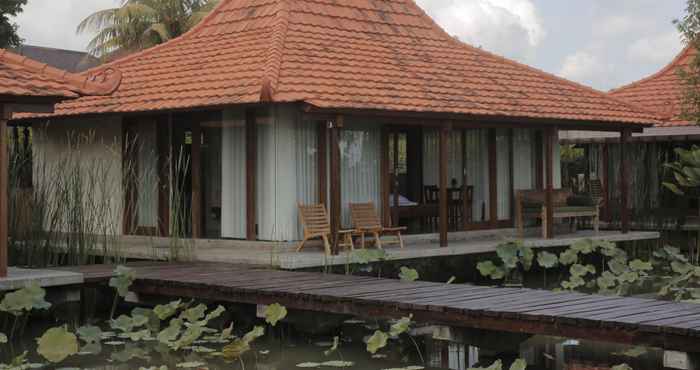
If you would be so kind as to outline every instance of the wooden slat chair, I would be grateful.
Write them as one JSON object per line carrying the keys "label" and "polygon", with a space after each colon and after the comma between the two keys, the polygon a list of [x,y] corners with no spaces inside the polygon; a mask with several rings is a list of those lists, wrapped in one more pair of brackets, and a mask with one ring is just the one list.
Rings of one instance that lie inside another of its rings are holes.
{"label": "wooden slat chair", "polygon": [[[321,238],[324,244],[325,254],[332,255],[331,244],[331,230],[330,221],[324,205],[320,204],[305,205],[299,204],[300,219],[304,230],[304,236],[296,251],[299,252],[310,239]],[[354,250],[352,239],[353,230],[338,230],[338,236],[342,236],[342,242],[338,242],[340,247],[349,247]]]}
{"label": "wooden slat chair", "polygon": [[360,236],[361,242],[361,247],[365,249],[365,238],[367,234],[373,234],[377,248],[382,249],[381,235],[394,235],[397,240],[385,244],[399,244],[401,248],[405,248],[401,232],[408,230],[406,227],[395,227],[389,228],[383,226],[372,202],[366,203],[350,203],[351,217],[354,229],[354,235]]}

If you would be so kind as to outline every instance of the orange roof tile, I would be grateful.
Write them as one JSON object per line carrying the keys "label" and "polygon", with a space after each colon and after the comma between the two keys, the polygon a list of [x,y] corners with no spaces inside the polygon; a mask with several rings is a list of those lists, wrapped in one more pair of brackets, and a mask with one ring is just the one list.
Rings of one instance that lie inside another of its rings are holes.
{"label": "orange roof tile", "polygon": [[107,70],[100,70],[100,73],[93,73],[88,76],[75,75],[5,50],[0,48],[0,100],[15,101],[21,98],[45,98],[52,101],[58,101],[77,98],[82,95],[108,95],[117,89],[121,78],[120,73],[111,68]]}
{"label": "orange roof tile", "polygon": [[696,54],[696,48],[688,46],[669,64],[658,72],[641,80],[613,90],[609,92],[610,95],[639,106],[660,116],[664,120],[656,127],[687,126],[697,124],[682,117],[683,83],[682,78],[678,75],[678,71],[687,67]]}
{"label": "orange roof tile", "polygon": [[85,97],[57,105],[56,115],[72,115],[94,113],[137,112],[263,102],[305,102],[319,108],[451,113],[462,115],[627,123],[658,123],[655,116],[605,94],[461,43],[446,33],[411,0],[223,0],[215,10],[190,32],[169,42],[108,64],[124,72],[122,84],[113,95],[105,97]]}

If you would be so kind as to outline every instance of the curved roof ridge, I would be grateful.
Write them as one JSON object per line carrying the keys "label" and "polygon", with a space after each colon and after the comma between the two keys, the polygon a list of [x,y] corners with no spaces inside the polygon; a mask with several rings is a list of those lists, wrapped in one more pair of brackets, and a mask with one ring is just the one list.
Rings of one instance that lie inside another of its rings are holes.
{"label": "curved roof ridge", "polygon": [[100,96],[112,94],[119,86],[121,82],[122,76],[121,72],[113,68],[105,67],[99,68],[86,75],[80,74],[75,74],[49,66],[48,64],[42,63],[21,55],[16,54],[5,49],[0,49],[0,61],[6,64],[13,65],[38,74],[41,74],[64,84],[72,91],[80,95],[87,95]]}
{"label": "curved roof ridge", "polygon": [[613,94],[618,93],[627,89],[635,87],[663,76],[672,70],[675,74],[675,69],[681,66],[679,64],[682,60],[689,56],[694,52],[696,52],[694,47],[691,45],[687,45],[674,59],[660,70],[650,75],[640,79],[632,82],[610,90],[608,93]]}
{"label": "curved roof ridge", "polygon": [[288,0],[278,0],[279,7],[275,16],[276,19],[270,46],[263,70],[263,76],[261,85],[260,98],[260,102],[272,102],[274,99],[274,95],[278,85],[281,64],[284,54],[284,48],[289,22],[289,7]]}

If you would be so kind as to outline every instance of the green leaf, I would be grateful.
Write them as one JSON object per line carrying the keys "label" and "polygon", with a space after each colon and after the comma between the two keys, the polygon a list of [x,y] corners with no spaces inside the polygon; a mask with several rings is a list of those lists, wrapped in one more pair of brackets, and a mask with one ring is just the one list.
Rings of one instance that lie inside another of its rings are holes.
{"label": "green leaf", "polygon": [[264,312],[266,322],[274,327],[277,323],[282,320],[287,316],[287,309],[283,306],[279,304],[275,303],[267,306]]}
{"label": "green leaf", "polygon": [[337,336],[336,335],[333,339],[333,340],[332,344],[328,350],[324,351],[324,355],[327,356],[331,355],[332,354],[336,351],[337,351],[339,344],[339,337]]}
{"label": "green leaf", "polygon": [[591,239],[584,239],[576,241],[574,244],[572,244],[570,248],[575,251],[579,253],[585,254],[589,254],[593,252],[595,250],[596,246]]}
{"label": "green leaf", "polygon": [[618,280],[621,282],[626,283],[632,283],[636,282],[639,278],[639,274],[637,272],[631,271],[627,271],[618,276]]}
{"label": "green leaf", "polygon": [[543,252],[539,252],[537,257],[537,261],[540,266],[544,268],[552,268],[556,267],[559,263],[559,260],[556,254],[545,251],[541,251]]}
{"label": "green leaf", "polygon": [[649,271],[653,270],[653,266],[652,266],[651,262],[645,262],[639,259],[636,259],[629,263],[629,266],[632,270],[640,272],[643,271]]}
{"label": "green leaf", "polygon": [[130,287],[135,279],[135,273],[131,269],[124,266],[119,266],[114,270],[114,275],[109,281],[109,286],[115,288],[119,296],[123,298],[128,294]]}
{"label": "green leaf", "polygon": [[110,321],[110,327],[115,330],[119,330],[123,332],[128,332],[132,331],[135,326],[134,319],[126,315],[120,315],[118,318]]}
{"label": "green leaf", "polygon": [[612,367],[611,370],[634,370],[629,365],[622,363],[624,364],[617,365]]}
{"label": "green leaf", "polygon": [[390,337],[396,337],[403,333],[405,333],[409,328],[412,322],[412,315],[407,316],[409,317],[404,317],[398,320],[398,321],[391,325],[389,333]]}
{"label": "green leaf", "polygon": [[224,358],[229,359],[229,360],[238,358],[250,349],[250,343],[256,339],[264,335],[264,328],[260,326],[256,326],[255,328],[246,334],[245,334],[243,338],[236,340],[222,349],[223,354]]}
{"label": "green leaf", "polygon": [[99,343],[102,338],[102,331],[99,327],[90,325],[85,325],[87,326],[80,327],[76,332],[80,339],[87,343]]}
{"label": "green leaf", "polygon": [[48,329],[40,338],[37,339],[38,346],[36,351],[47,360],[53,363],[57,363],[78,352],[78,341],[76,336],[68,331],[66,326],[65,326]]}
{"label": "green leaf", "polygon": [[359,264],[366,264],[380,261],[385,260],[387,256],[385,250],[381,249],[361,249],[351,252],[351,262]]}
{"label": "green leaf", "polygon": [[404,266],[400,268],[400,272],[399,276],[400,280],[406,282],[410,282],[418,280],[419,276],[418,271],[414,269],[412,269]]}
{"label": "green leaf", "polygon": [[527,367],[527,363],[525,360],[521,359],[517,359],[511,364],[510,369],[511,370],[525,370]]}
{"label": "green leaf", "polygon": [[157,317],[161,320],[165,320],[170,317],[174,315],[182,306],[182,300],[176,300],[178,301],[173,301],[167,304],[162,305],[158,305],[154,307],[153,311]]}
{"label": "green leaf", "polygon": [[604,271],[598,279],[596,280],[598,285],[601,289],[605,289],[605,290],[613,288],[617,284],[617,280],[616,278],[612,273],[608,271]]}
{"label": "green leaf", "polygon": [[157,336],[158,341],[164,344],[169,344],[177,338],[180,333],[182,326],[182,319],[172,319],[169,324],[169,326],[161,331]]}
{"label": "green leaf", "polygon": [[200,304],[196,306],[188,309],[184,311],[180,314],[180,318],[188,322],[192,323],[196,323],[204,317],[207,307],[205,304]]}
{"label": "green leaf", "polygon": [[513,243],[505,243],[500,245],[496,247],[496,252],[498,256],[502,261],[506,269],[513,269],[517,267],[518,259],[518,246]]}
{"label": "green leaf", "polygon": [[372,354],[374,354],[380,349],[386,346],[389,338],[388,334],[378,330],[367,340],[367,351]]}
{"label": "green leaf", "polygon": [[619,259],[614,259],[607,262],[608,266],[609,267],[611,272],[615,275],[620,275],[627,271],[627,265],[626,263],[622,263]]}
{"label": "green leaf", "polygon": [[564,289],[573,290],[586,284],[585,280],[579,276],[572,276],[570,280],[569,281],[565,281],[561,284]]}
{"label": "green leaf", "polygon": [[561,264],[566,266],[571,265],[577,262],[578,260],[578,251],[577,251],[573,249],[567,249],[567,250],[561,253],[559,257],[559,261]]}
{"label": "green leaf", "polygon": [[233,329],[233,322],[228,326],[230,327],[223,329],[219,337],[220,342],[221,341],[224,341],[229,339],[232,337]]}
{"label": "green leaf", "polygon": [[672,263],[671,261],[671,267],[673,271],[679,274],[686,274],[691,271],[694,267],[694,266],[686,262],[673,261]]}
{"label": "green leaf", "polygon": [[518,251],[518,254],[525,270],[528,271],[531,269],[535,256],[533,249],[529,247],[521,246]]}
{"label": "green leaf", "polygon": [[485,261],[477,263],[477,268],[483,277],[490,277],[496,268],[496,266],[493,262],[489,260],[490,261]]}
{"label": "green leaf", "polygon": [[0,311],[7,312],[16,316],[20,316],[25,312],[29,312],[34,309],[47,309],[52,305],[45,301],[45,290],[39,286],[37,282],[34,281],[25,287],[13,292],[7,293],[0,303]]}
{"label": "green leaf", "polygon": [[450,285],[450,284],[454,283],[454,282],[456,279],[455,275],[454,277],[453,275],[446,283],[446,285]]}
{"label": "green leaf", "polygon": [[5,333],[0,333],[0,344],[4,344],[8,343],[8,338]]}

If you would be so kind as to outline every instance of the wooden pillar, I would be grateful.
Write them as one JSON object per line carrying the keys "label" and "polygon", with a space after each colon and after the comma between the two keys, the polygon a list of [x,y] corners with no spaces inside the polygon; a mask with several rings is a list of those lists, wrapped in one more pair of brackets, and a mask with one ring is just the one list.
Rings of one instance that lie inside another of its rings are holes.
{"label": "wooden pillar", "polygon": [[515,200],[514,168],[515,158],[514,141],[514,137],[515,133],[514,129],[510,129],[508,134],[509,164],[509,177],[510,215],[510,221],[511,227],[516,225],[514,223],[515,217],[515,206],[516,198]]}
{"label": "wooden pillar", "polygon": [[318,175],[318,199],[319,203],[324,205],[327,209],[328,203],[328,153],[327,149],[328,143],[328,136],[327,123],[324,121],[318,121],[317,144],[317,151],[318,159],[317,157]]}
{"label": "wooden pillar", "polygon": [[137,188],[135,182],[138,173],[137,146],[136,140],[132,130],[133,121],[124,119],[122,123],[122,184],[124,191],[124,203],[122,219],[122,231],[124,235],[132,235],[135,231],[136,208],[137,194]]}
{"label": "wooden pillar", "polygon": [[469,199],[468,185],[467,154],[467,147],[466,143],[467,137],[467,133],[465,129],[462,129],[461,132],[462,154],[461,152],[462,162],[462,197],[463,201],[462,206],[462,230],[467,231],[471,217],[472,211],[471,207],[473,199]]}
{"label": "wooden pillar", "polygon": [[544,178],[544,171],[543,167],[544,161],[544,156],[543,149],[544,151],[543,132],[541,131],[536,131],[535,136],[535,186],[536,190],[544,190],[544,184],[543,182]]}
{"label": "wooden pillar", "polygon": [[391,227],[392,223],[390,197],[391,188],[390,169],[390,158],[389,145],[390,135],[389,128],[385,126],[382,128],[381,135],[381,153],[380,170],[382,213],[382,222],[385,227]]}
{"label": "wooden pillar", "polygon": [[197,239],[202,237],[202,202],[201,179],[202,173],[201,168],[201,143],[202,139],[200,122],[198,120],[191,125],[191,136],[192,138],[191,149],[191,220],[192,238]]}
{"label": "wooden pillar", "polygon": [[399,131],[394,131],[393,136],[393,162],[392,191],[392,200],[393,211],[392,218],[391,222],[392,226],[399,226],[399,205],[400,201],[399,192],[399,161]]}
{"label": "wooden pillar", "polygon": [[553,203],[554,159],[553,148],[557,130],[554,128],[547,128],[544,136],[545,146],[545,175],[546,179],[545,200],[545,215],[543,225],[544,230],[543,232],[545,238],[549,239],[553,238],[553,223],[554,219],[553,214]]}
{"label": "wooden pillar", "polygon": [[329,121],[328,125],[329,129],[330,145],[330,209],[330,218],[333,243],[333,253],[338,254],[337,241],[337,234],[341,227],[341,212],[342,208],[341,189],[341,159],[339,143],[340,139],[340,130],[343,126],[344,121],[343,116],[339,115],[334,121]]}
{"label": "wooden pillar", "polygon": [[627,152],[628,148],[627,142],[628,143],[632,132],[628,130],[621,131],[620,142],[620,170],[621,204],[621,231],[625,234],[630,232],[630,226],[629,193],[629,188],[630,184],[629,179],[629,156]]}
{"label": "wooden pillar", "polygon": [[4,106],[0,104],[0,277],[7,277],[8,263],[8,173],[8,168],[9,164],[8,153],[7,121],[11,118],[11,112]]}
{"label": "wooden pillar", "polygon": [[166,115],[168,116],[159,117],[156,130],[157,148],[158,155],[157,159],[158,163],[158,216],[159,234],[164,237],[169,236],[170,228],[170,179],[171,147],[170,132],[172,124],[172,112]]}
{"label": "wooden pillar", "polygon": [[439,231],[440,247],[448,247],[448,225],[449,221],[448,216],[448,144],[448,136],[451,130],[451,124],[448,123],[448,125],[440,129],[439,138]]}
{"label": "wooden pillar", "polygon": [[609,146],[606,142],[602,147],[602,169],[598,175],[601,180],[602,193],[603,197],[603,205],[602,207],[603,219],[609,222],[610,221],[609,216],[609,189],[608,185],[609,171]]}
{"label": "wooden pillar", "polygon": [[251,108],[246,110],[245,116],[246,162],[246,239],[250,241],[257,241],[257,128],[256,113],[255,109]]}
{"label": "wooden pillar", "polygon": [[496,129],[489,129],[488,134],[488,162],[489,184],[489,227],[493,229],[497,228],[498,224],[498,170],[497,153],[498,149],[497,144],[497,133]]}

